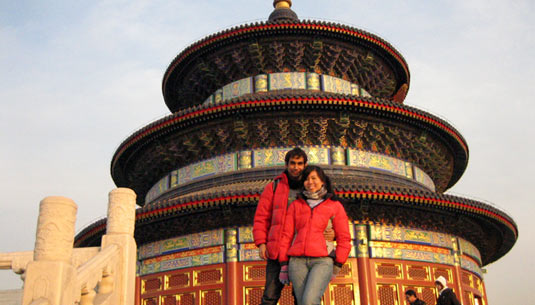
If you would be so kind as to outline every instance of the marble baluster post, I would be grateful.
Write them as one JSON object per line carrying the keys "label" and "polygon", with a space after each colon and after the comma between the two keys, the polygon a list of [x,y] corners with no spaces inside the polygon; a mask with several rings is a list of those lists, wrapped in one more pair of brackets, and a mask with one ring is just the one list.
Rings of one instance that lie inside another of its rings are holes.
{"label": "marble baluster post", "polygon": [[71,263],[73,250],[77,206],[71,199],[63,197],[45,197],[40,204],[33,261],[28,264],[25,281],[22,305],[37,304],[60,305],[74,303],[74,291],[76,279],[76,270]]}

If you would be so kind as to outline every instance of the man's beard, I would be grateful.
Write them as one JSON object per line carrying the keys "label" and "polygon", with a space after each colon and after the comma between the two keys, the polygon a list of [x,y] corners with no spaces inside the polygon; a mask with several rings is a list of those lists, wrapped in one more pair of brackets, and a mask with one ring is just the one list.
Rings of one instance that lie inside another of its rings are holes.
{"label": "man's beard", "polygon": [[285,170],[285,173],[288,178],[288,182],[291,189],[302,189],[303,187],[303,183],[301,174],[299,177],[294,177],[289,174],[288,170]]}

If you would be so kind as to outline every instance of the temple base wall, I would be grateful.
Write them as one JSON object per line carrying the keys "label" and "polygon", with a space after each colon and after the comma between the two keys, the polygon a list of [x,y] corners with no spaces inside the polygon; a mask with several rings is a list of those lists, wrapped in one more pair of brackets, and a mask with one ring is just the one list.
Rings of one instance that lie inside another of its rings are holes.
{"label": "temple base wall", "polygon": [[[464,305],[487,305],[487,300],[483,280],[477,262],[477,251],[466,242],[445,234],[406,228],[400,228],[377,225],[357,225],[352,232],[354,248],[338,277],[330,283],[323,297],[323,304],[344,305],[356,304],[406,305],[404,292],[409,289],[416,291],[417,295],[429,305],[436,304],[436,291],[433,281],[439,276],[444,276]],[[260,304],[264,286],[265,262],[258,259],[256,247],[251,242],[250,227],[215,230],[161,241],[140,247],[139,255],[136,305],[216,305],[223,304],[252,305]],[[283,290],[280,305],[293,305],[290,285]],[[468,260],[474,264],[463,263],[463,268],[460,263]]]}

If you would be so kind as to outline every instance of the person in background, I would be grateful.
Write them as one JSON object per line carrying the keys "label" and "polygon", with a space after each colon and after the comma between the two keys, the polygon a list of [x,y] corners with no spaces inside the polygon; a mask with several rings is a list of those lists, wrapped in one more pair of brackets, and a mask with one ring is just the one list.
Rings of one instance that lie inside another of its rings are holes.
{"label": "person in background", "polygon": [[[303,184],[302,179],[302,173],[307,164],[307,155],[301,148],[295,148],[286,153],[285,158],[285,170],[264,188],[258,203],[254,218],[253,231],[254,242],[259,249],[259,255],[261,259],[267,260],[266,269],[266,280],[261,305],[275,305],[279,300],[284,286],[278,279],[281,267],[278,260],[279,256],[280,239],[288,206],[295,199],[297,194],[302,191]],[[325,239],[332,241],[335,233],[331,230],[324,233]]]}
{"label": "person in background", "polygon": [[[290,206],[287,213],[280,243],[279,260],[282,266],[279,278],[281,282],[285,284],[291,281],[298,305],[319,305],[330,280],[334,279],[347,259],[351,248],[348,218],[342,204],[333,198],[333,192],[330,180],[319,166],[307,166],[303,172],[304,190]],[[333,228],[337,245],[331,253],[327,241],[322,234],[330,224]]]}
{"label": "person in background", "polygon": [[418,298],[414,290],[410,290],[410,289],[405,292],[405,298],[407,302],[411,305],[426,305],[426,303]]}
{"label": "person in background", "polygon": [[435,286],[437,290],[439,295],[437,299],[437,305],[461,305],[454,292],[452,289],[447,287],[447,283],[445,278],[443,276],[439,276],[435,281]]}

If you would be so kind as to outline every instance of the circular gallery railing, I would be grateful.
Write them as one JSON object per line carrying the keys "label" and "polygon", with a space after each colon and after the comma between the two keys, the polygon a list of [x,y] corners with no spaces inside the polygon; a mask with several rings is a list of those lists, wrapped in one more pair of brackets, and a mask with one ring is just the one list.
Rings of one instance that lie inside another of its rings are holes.
{"label": "circular gallery railing", "polygon": [[[172,171],[151,187],[145,198],[145,203],[148,203],[168,192],[173,190],[182,185],[199,179],[246,169],[272,167],[285,165],[284,159],[286,152],[292,149],[292,147],[280,147],[278,148],[269,148],[240,151],[219,156],[191,164]],[[435,186],[431,178],[423,170],[408,162],[386,155],[349,148],[337,147],[301,147],[307,154],[309,164],[346,166],[356,168],[368,168],[387,172],[416,182],[434,192]]]}

